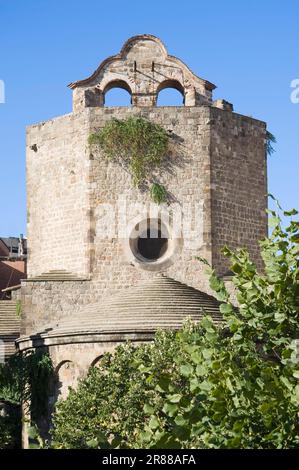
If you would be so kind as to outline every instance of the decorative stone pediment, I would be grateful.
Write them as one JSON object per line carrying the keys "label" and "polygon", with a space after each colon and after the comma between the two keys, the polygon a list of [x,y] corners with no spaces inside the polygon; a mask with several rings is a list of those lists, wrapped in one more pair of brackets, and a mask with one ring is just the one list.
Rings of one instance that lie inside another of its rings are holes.
{"label": "decorative stone pediment", "polygon": [[94,73],[86,79],[74,82],[68,86],[74,90],[74,110],[77,111],[85,107],[103,106],[106,92],[115,87],[123,88],[129,92],[131,96],[132,104],[136,106],[155,106],[158,93],[165,88],[174,88],[182,93],[185,106],[193,106],[203,104],[211,104],[212,98],[212,90],[216,87],[213,84],[196,76],[181,60],[168,54],[166,49],[160,39],[150,35],[141,35],[130,38],[124,45],[119,54],[110,57],[103,61]]}

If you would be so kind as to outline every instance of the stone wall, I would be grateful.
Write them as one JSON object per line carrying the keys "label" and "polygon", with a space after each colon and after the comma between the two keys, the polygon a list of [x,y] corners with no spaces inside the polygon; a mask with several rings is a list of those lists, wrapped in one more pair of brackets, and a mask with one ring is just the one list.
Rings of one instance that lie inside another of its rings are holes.
{"label": "stone wall", "polygon": [[[204,245],[191,250],[185,245],[176,255],[173,265],[165,270],[168,276],[207,291],[206,281],[200,274],[202,267],[195,259],[196,254],[211,260],[210,221],[209,181],[209,119],[210,107],[192,107],[170,108],[93,108],[76,115],[63,117],[40,126],[38,133],[35,126],[28,140],[28,202],[30,214],[29,224],[29,255],[28,264],[29,280],[24,282],[22,290],[24,310],[23,333],[28,332],[70,313],[79,306],[90,301],[100,301],[103,296],[112,294],[155,274],[133,266],[124,251],[124,239],[115,237],[103,239],[98,233],[102,222],[99,211],[102,204],[115,204],[120,196],[125,196],[128,203],[150,203],[149,192],[134,188],[130,174],[116,163],[109,162],[100,154],[90,150],[87,142],[89,134],[100,129],[112,117],[123,119],[132,115],[140,115],[161,124],[173,134],[173,153],[169,158],[165,169],[159,175],[159,181],[166,186],[171,198],[181,206],[187,202],[194,208],[195,204],[204,200]],[[90,281],[43,282],[31,281],[35,276],[53,269],[65,270],[90,277]],[[62,165],[60,147],[62,139],[67,163]],[[56,129],[57,134],[48,139],[48,129]],[[41,197],[49,187],[54,197]],[[38,152],[31,150],[32,142],[36,143]],[[72,210],[72,204],[77,206],[79,210]],[[192,224],[196,215],[192,210]],[[75,169],[75,176],[70,172],[71,168]],[[69,126],[72,135],[67,135]],[[78,133],[73,143],[74,132]],[[77,115],[79,123],[74,123]],[[80,148],[73,151],[74,145]],[[45,166],[40,172],[37,168]],[[58,176],[61,170],[64,176]],[[46,175],[40,180],[41,174]]]}
{"label": "stone wall", "polygon": [[265,125],[261,122],[210,106],[191,107],[92,108],[33,127],[28,132],[28,192],[29,222],[28,227],[29,251],[28,270],[30,278],[53,269],[66,270],[89,279],[85,281],[38,282],[30,280],[23,282],[22,301],[24,315],[23,333],[31,331],[71,313],[87,302],[100,302],[103,296],[112,295],[119,291],[155,274],[132,264],[124,248],[124,239],[113,236],[103,239],[99,233],[103,222],[101,215],[102,204],[115,204],[120,196],[124,196],[128,202],[150,203],[149,192],[134,188],[130,174],[117,163],[107,161],[101,153],[88,147],[88,136],[102,127],[113,117],[124,119],[129,116],[137,115],[161,124],[170,132],[173,150],[167,161],[166,167],[157,175],[159,182],[165,185],[173,201],[182,206],[187,202],[193,206],[198,202],[203,201],[203,246],[189,247],[186,239],[170,265],[162,269],[166,275],[194,287],[210,293],[207,280],[196,256],[202,256],[208,259],[221,274],[228,269],[220,254],[220,249],[225,243],[232,247],[248,246],[255,260],[259,263],[257,240],[265,236],[266,220],[264,212],[266,201]]}
{"label": "stone wall", "polygon": [[56,269],[63,265],[64,269],[80,274],[85,274],[89,271],[88,260],[88,223],[89,211],[87,187],[89,161],[87,157],[86,137],[88,133],[88,121],[86,113],[78,115],[68,115],[28,127],[27,132],[27,175],[28,221],[27,230],[29,243],[28,254],[28,277],[32,277],[43,272]]}
{"label": "stone wall", "polygon": [[112,352],[119,343],[115,342],[108,342],[104,344],[100,343],[87,343],[71,344],[55,346],[51,346],[48,352],[50,353],[55,373],[54,376],[56,378],[52,392],[52,399],[54,403],[59,398],[65,398],[68,391],[68,387],[75,387],[78,379],[85,377],[90,367],[96,366],[97,361],[107,352]]}
{"label": "stone wall", "polygon": [[[178,108],[166,107],[164,108],[131,108],[93,109],[90,116],[92,132],[99,130],[109,119],[117,116],[120,120],[133,115],[138,115],[162,125],[166,130],[170,131],[173,150],[166,163],[165,168],[161,169],[157,176],[158,181],[165,186],[169,194],[171,203],[173,201],[182,208],[189,204],[192,210],[192,224],[195,225],[195,206],[203,201],[203,214],[204,236],[202,246],[189,247],[186,238],[181,250],[176,255],[171,266],[162,270],[169,276],[196,287],[204,287],[200,276],[201,268],[194,256],[198,255],[203,256],[211,260],[210,249],[210,214],[209,187],[210,176],[209,172],[210,112],[210,107],[184,107]],[[153,274],[147,271],[132,265],[123,248],[123,238],[102,239],[98,234],[102,221],[99,215],[99,203],[117,203],[119,196],[125,196],[127,203],[138,203],[150,205],[149,191],[142,191],[133,187],[131,175],[116,163],[107,162],[102,154],[92,154],[91,170],[90,203],[92,210],[91,242],[94,248],[92,255],[92,275],[103,287],[103,291],[108,290],[112,293],[121,288],[130,286],[142,278]],[[138,214],[138,209],[135,214],[129,214],[129,224]]]}
{"label": "stone wall", "polygon": [[96,295],[91,289],[90,281],[37,281],[23,280],[22,285],[21,294],[20,298],[22,307],[22,312],[21,335],[28,335],[44,327],[49,327],[59,319],[68,315],[72,315],[82,305],[93,302]]}
{"label": "stone wall", "polygon": [[213,265],[217,270],[219,274],[226,274],[228,267],[228,262],[221,254],[221,248],[226,245],[233,249],[247,247],[253,259],[262,270],[262,263],[260,258],[258,241],[267,236],[267,215],[265,210],[267,206],[267,172],[266,149],[266,127],[265,123],[251,118],[212,107],[211,112],[211,175],[212,255]]}

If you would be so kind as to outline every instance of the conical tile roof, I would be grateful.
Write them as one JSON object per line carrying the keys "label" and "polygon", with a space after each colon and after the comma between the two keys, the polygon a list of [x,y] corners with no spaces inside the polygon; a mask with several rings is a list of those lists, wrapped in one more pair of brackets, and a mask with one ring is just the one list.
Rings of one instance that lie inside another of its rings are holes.
{"label": "conical tile roof", "polygon": [[16,354],[15,341],[20,335],[20,318],[17,314],[17,302],[10,300],[5,301],[1,299],[0,304],[0,341],[3,341],[5,347],[4,352],[6,361],[11,355]]}
{"label": "conical tile roof", "polygon": [[205,313],[211,315],[216,323],[221,322],[221,315],[219,309],[219,303],[215,298],[187,285],[162,275],[158,275],[152,279],[142,282],[135,286],[123,290],[118,294],[107,299],[100,303],[85,306],[77,313],[62,320],[48,328],[35,334],[40,338],[53,337],[107,334],[144,333],[153,333],[158,329],[179,329],[186,318],[190,318],[194,321],[199,321]]}

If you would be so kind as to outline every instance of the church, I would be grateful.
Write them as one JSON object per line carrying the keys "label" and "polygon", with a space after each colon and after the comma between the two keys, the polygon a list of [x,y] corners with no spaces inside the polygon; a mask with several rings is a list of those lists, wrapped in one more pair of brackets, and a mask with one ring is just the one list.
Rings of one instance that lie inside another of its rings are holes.
{"label": "church", "polygon": [[[253,260],[261,268],[258,241],[267,235],[267,194],[266,123],[234,112],[232,104],[222,99],[213,100],[214,84],[194,74],[184,62],[169,53],[160,39],[150,35],[138,35],[127,40],[118,54],[105,59],[90,77],[69,84],[73,94],[73,109],[72,113],[27,127],[28,268],[26,280],[22,281],[21,292],[22,315],[21,336],[16,343],[20,351],[41,347],[50,354],[55,368],[56,384],[49,396],[49,405],[66,396],[68,388],[95,366],[105,352],[126,341],[137,343],[151,340],[157,329],[179,329],[187,317],[198,321],[206,311],[217,322],[221,321],[219,306],[210,289],[204,266],[197,258],[205,258],[231,289],[231,278],[226,258],[220,253],[224,244],[232,248],[247,247]],[[89,136],[100,131],[111,119],[124,120],[139,117],[162,127],[168,132],[171,150],[157,176],[160,184],[167,189],[168,200],[161,205],[152,203],[149,190],[133,185],[131,172],[116,161],[109,160],[90,145]],[[131,96],[131,107],[105,106],[106,93],[115,88],[125,89]],[[182,95],[182,106],[157,106],[159,93],[168,88],[176,89]]]}

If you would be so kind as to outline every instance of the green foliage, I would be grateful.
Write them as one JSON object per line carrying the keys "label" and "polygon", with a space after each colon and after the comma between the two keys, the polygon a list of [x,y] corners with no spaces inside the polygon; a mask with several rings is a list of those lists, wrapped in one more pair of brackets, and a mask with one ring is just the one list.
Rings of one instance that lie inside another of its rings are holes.
{"label": "green foliage", "polygon": [[21,429],[20,410],[16,408],[11,407],[9,414],[6,416],[0,416],[0,449],[15,449],[20,447],[21,435]]}
{"label": "green foliage", "polygon": [[0,365],[0,398],[16,404],[26,403],[34,421],[38,419],[47,412],[47,400],[49,383],[53,370],[52,363],[49,355],[41,351],[37,350],[14,355],[5,363]]}
{"label": "green foliage", "polygon": [[[11,403],[17,405],[23,404],[30,415],[33,422],[38,422],[41,418],[47,414],[49,386],[49,382],[53,372],[53,368],[50,356],[42,351],[36,350],[14,355],[5,363],[0,365],[0,399]],[[14,448],[19,446],[20,427],[21,423],[19,414],[12,412],[7,418],[0,417],[0,448]]]}
{"label": "green foliage", "polygon": [[86,379],[80,382],[77,390],[71,390],[67,399],[58,403],[56,412],[54,416],[53,446],[59,448],[79,448],[98,447],[105,448],[118,446],[127,447],[137,445],[136,438],[136,430],[143,427],[144,419],[143,405],[146,401],[157,396],[144,371],[154,366],[158,374],[162,376],[163,370],[173,370],[173,352],[176,348],[173,343],[174,333],[161,333],[156,336],[154,343],[145,344],[137,348],[130,344],[125,344],[117,348],[114,355],[106,354],[98,366],[91,369]]}
{"label": "green foliage", "polygon": [[21,315],[21,308],[22,310],[21,300],[17,300],[16,303],[16,314],[19,318]]}
{"label": "green foliage", "polygon": [[267,131],[266,132],[266,153],[269,157],[270,156],[275,152],[275,147],[274,149],[273,143],[274,145],[277,141],[275,137],[271,132]]}
{"label": "green foliage", "polygon": [[97,133],[91,134],[89,138],[90,145],[95,145],[102,149],[106,157],[110,160],[118,161],[128,167],[133,177],[133,182],[136,187],[140,185],[152,177],[154,171],[161,166],[163,160],[167,154],[169,142],[169,137],[166,131],[159,125],[139,117],[130,117],[124,120],[113,119],[107,122],[103,128]]}
{"label": "green foliage", "polygon": [[22,400],[23,392],[25,385],[25,373],[23,365],[24,361],[20,353],[15,355],[11,356],[7,362],[3,364],[0,364],[0,399],[16,404],[20,404]]}
{"label": "green foliage", "polygon": [[225,247],[223,253],[230,258],[239,307],[235,308],[222,280],[218,278],[205,260],[211,287],[220,301],[224,322],[218,328],[207,315],[198,326],[188,322],[180,332],[159,332],[153,343],[136,347],[125,345],[118,348],[114,356],[106,355],[98,369],[92,370],[86,379],[81,382],[77,391],[72,391],[66,401],[59,403],[54,418],[54,447],[65,448],[109,447],[158,448],[299,448],[299,442],[299,262],[299,222],[292,219],[298,212],[294,210],[283,213],[292,220],[284,231],[278,213],[270,211],[272,230],[271,236],[261,242],[261,254],[265,264],[264,273],[259,273],[245,250],[232,251]]}
{"label": "green foliage", "polygon": [[150,195],[153,202],[160,205],[161,204],[167,201],[167,192],[164,186],[161,185],[157,183],[153,183],[150,190]]}
{"label": "green foliage", "polygon": [[49,447],[48,441],[42,438],[38,429],[37,425],[31,425],[28,429],[29,445],[29,449],[48,449]]}

